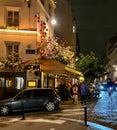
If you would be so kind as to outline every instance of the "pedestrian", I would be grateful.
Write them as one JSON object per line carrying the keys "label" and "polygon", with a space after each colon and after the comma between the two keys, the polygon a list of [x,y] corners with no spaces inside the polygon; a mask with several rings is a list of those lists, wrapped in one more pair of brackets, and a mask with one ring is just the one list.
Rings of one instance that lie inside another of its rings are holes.
{"label": "pedestrian", "polygon": [[77,105],[78,103],[78,85],[77,84],[73,84],[72,88],[73,100],[74,104]]}
{"label": "pedestrian", "polygon": [[80,87],[81,99],[81,104],[82,104],[86,103],[88,92],[88,87],[85,82],[84,79],[82,82],[81,80]]}
{"label": "pedestrian", "polygon": [[113,92],[113,83],[111,79],[112,78],[107,78],[107,87],[109,98]]}
{"label": "pedestrian", "polygon": [[68,91],[65,86],[65,83],[62,81],[59,86],[58,89],[58,93],[61,98],[61,102],[62,100],[63,102],[69,99],[67,99],[68,97]]}
{"label": "pedestrian", "polygon": [[71,90],[72,86],[70,82],[66,82],[66,87],[68,91],[68,99],[71,100],[73,95],[71,94]]}

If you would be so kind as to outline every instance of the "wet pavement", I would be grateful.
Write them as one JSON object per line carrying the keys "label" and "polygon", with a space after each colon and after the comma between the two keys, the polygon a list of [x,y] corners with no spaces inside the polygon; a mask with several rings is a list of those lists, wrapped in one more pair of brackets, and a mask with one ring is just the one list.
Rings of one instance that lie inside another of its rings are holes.
{"label": "wet pavement", "polygon": [[108,93],[107,91],[101,91],[101,93],[102,97],[99,99],[98,100],[95,104],[91,112],[91,115],[92,119],[104,124],[115,128],[116,130],[117,128],[117,92],[113,92],[113,93],[109,98]]}

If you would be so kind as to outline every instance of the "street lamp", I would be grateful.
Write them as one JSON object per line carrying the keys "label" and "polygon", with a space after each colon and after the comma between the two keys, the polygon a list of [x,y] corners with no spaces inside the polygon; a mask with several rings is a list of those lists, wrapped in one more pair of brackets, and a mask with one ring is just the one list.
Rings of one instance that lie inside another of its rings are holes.
{"label": "street lamp", "polygon": [[31,0],[23,0],[28,3],[28,8],[30,8],[30,6]]}
{"label": "street lamp", "polygon": [[75,62],[78,62],[79,58],[77,56],[75,60],[77,61]]}
{"label": "street lamp", "polygon": [[56,21],[55,18],[52,18],[51,20],[51,24],[54,25],[56,25]]}

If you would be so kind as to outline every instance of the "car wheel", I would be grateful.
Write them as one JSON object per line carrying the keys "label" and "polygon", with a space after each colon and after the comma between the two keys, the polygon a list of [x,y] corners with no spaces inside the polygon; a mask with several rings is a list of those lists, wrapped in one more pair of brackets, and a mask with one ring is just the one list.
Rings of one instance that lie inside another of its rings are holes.
{"label": "car wheel", "polygon": [[7,106],[2,106],[0,109],[0,113],[3,115],[8,115],[10,111],[9,107]]}
{"label": "car wheel", "polygon": [[47,111],[51,111],[55,110],[55,104],[52,102],[47,102],[46,105],[46,109]]}

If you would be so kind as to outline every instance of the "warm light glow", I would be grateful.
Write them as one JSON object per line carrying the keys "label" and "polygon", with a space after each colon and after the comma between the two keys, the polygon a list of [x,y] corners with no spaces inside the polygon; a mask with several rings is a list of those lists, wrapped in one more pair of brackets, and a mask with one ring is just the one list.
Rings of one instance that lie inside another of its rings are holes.
{"label": "warm light glow", "polygon": [[36,81],[29,81],[28,83],[28,87],[36,87]]}
{"label": "warm light glow", "polygon": [[77,56],[76,58],[76,62],[79,60]]}
{"label": "warm light glow", "polygon": [[0,29],[0,33],[14,33],[27,34],[32,34],[36,35],[36,33],[39,37],[40,35],[40,33],[36,31],[32,31],[22,30],[10,30],[4,29]]}
{"label": "warm light glow", "polygon": [[0,32],[14,32],[18,33],[16,32],[25,33],[33,33],[34,34],[35,33],[36,35],[36,31],[32,31],[20,30],[10,30],[4,29],[0,29]]}
{"label": "warm light glow", "polygon": [[85,80],[84,77],[79,77],[79,79],[80,81],[84,81]]}
{"label": "warm light glow", "polygon": [[29,2],[32,0],[25,0],[23,1]]}
{"label": "warm light glow", "polygon": [[56,22],[55,18],[52,18],[51,23],[54,25],[56,25]]}

